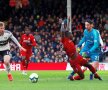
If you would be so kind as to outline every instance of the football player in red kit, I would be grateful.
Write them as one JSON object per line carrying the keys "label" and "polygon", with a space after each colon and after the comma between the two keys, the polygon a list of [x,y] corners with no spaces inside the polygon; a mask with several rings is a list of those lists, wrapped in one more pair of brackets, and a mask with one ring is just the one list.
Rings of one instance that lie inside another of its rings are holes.
{"label": "football player in red kit", "polygon": [[63,45],[64,49],[65,50],[67,55],[68,55],[69,59],[69,62],[74,71],[74,72],[78,74],[78,76],[72,76],[68,79],[73,80],[80,80],[84,79],[84,73],[82,69],[81,70],[81,66],[87,67],[94,75],[94,78],[101,80],[102,80],[98,74],[97,75],[96,71],[92,65],[88,63],[86,59],[84,59],[81,55],[76,52],[76,49],[74,44],[71,40],[72,38],[72,34],[70,32],[66,31],[64,31],[63,33],[62,31],[62,36],[61,41]]}
{"label": "football player in red kit", "polygon": [[26,71],[28,67],[28,65],[30,58],[32,55],[32,47],[37,45],[34,37],[30,32],[31,31],[30,28],[26,27],[25,30],[25,35],[24,33],[21,37],[20,44],[27,50],[25,51],[20,51],[20,54],[22,58],[22,62],[23,70],[22,74],[25,75],[27,75]]}

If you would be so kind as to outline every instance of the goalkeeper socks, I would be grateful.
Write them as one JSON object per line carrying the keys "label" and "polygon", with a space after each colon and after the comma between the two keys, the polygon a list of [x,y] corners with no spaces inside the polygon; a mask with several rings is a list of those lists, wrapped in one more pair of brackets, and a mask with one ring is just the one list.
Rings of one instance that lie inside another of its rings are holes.
{"label": "goalkeeper socks", "polygon": [[73,70],[70,75],[69,74],[68,78],[69,80],[71,76],[72,77],[75,73]]}
{"label": "goalkeeper socks", "polygon": [[90,76],[90,80],[93,80],[93,73],[91,73]]}
{"label": "goalkeeper socks", "polygon": [[73,70],[71,73],[71,75],[72,77],[75,73]]}
{"label": "goalkeeper socks", "polygon": [[[90,73],[90,80],[94,80],[93,79],[94,74],[92,73]],[[97,73],[97,70],[96,71]]]}

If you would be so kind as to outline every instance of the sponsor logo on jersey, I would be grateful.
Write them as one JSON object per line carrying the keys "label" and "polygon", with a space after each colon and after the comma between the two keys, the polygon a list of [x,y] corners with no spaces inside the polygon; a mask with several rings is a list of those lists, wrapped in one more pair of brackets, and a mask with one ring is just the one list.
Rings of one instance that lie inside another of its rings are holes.
{"label": "sponsor logo on jersey", "polygon": [[7,39],[7,37],[4,37],[4,39]]}

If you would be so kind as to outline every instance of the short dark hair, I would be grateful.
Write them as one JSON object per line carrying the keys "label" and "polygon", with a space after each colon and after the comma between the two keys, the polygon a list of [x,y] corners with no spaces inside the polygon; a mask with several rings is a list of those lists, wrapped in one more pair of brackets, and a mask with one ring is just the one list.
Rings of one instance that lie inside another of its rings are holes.
{"label": "short dark hair", "polygon": [[88,22],[90,24],[94,24],[94,22],[92,20],[88,19],[85,21]]}
{"label": "short dark hair", "polygon": [[25,31],[28,30],[32,30],[30,28],[26,26],[24,29]]}
{"label": "short dark hair", "polygon": [[68,31],[66,31],[65,34],[66,37],[70,36],[71,34],[72,36],[72,33]]}

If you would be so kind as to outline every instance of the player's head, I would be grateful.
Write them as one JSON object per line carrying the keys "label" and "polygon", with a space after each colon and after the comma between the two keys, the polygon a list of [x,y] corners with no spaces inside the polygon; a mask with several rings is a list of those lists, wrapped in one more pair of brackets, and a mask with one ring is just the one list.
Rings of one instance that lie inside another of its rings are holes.
{"label": "player's head", "polygon": [[72,33],[68,31],[65,32],[65,37],[70,38],[68,39],[72,39]]}
{"label": "player's head", "polygon": [[0,22],[0,35],[4,33],[3,32],[5,28],[5,26],[3,22]]}
{"label": "player's head", "polygon": [[26,35],[30,34],[31,31],[29,27],[25,27],[25,34],[28,34]]}
{"label": "player's head", "polygon": [[89,20],[86,20],[85,24],[85,28],[88,30],[90,30],[94,27],[93,20],[92,22],[89,18]]}

